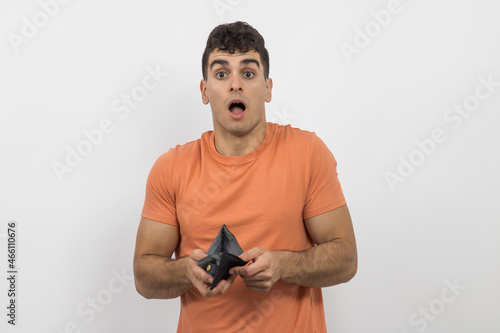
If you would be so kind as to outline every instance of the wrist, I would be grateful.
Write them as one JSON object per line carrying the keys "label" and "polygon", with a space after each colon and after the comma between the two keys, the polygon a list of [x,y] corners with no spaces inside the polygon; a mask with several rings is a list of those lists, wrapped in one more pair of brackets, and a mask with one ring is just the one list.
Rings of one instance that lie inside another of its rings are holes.
{"label": "wrist", "polygon": [[282,280],[286,282],[290,274],[289,274],[291,263],[290,264],[291,258],[291,252],[282,250],[280,251],[274,251],[274,256],[275,260],[274,261],[275,271],[278,278],[278,280]]}
{"label": "wrist", "polygon": [[304,276],[310,273],[309,268],[310,270],[311,259],[306,251],[288,251],[284,250],[282,251],[278,251],[277,257],[278,259],[278,275],[280,279],[284,282],[293,284],[302,285]]}
{"label": "wrist", "polygon": [[180,259],[182,266],[180,267],[180,271],[182,275],[184,278],[184,283],[188,283],[192,285],[193,283],[194,276],[193,271],[193,266],[196,265],[196,261],[194,260],[189,256]]}

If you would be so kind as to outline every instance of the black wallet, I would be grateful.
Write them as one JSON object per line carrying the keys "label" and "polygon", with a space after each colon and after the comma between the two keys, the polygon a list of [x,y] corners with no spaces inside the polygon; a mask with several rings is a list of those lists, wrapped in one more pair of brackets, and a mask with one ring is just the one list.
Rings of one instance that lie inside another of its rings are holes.
{"label": "black wallet", "polygon": [[243,260],[239,257],[243,252],[234,235],[229,230],[226,225],[222,225],[221,229],[206,253],[208,256],[198,261],[198,265],[204,269],[215,278],[213,280],[209,290],[213,290],[221,280],[225,280],[230,277],[229,269],[236,266],[244,266],[249,262]]}

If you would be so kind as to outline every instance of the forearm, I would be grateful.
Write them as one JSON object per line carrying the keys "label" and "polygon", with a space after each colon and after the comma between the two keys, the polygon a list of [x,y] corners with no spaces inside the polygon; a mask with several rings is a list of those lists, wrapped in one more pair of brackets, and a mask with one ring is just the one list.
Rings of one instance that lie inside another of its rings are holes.
{"label": "forearm", "polygon": [[175,298],[181,295],[192,287],[192,283],[188,277],[186,261],[191,259],[188,257],[181,258],[176,260],[156,255],[142,255],[135,260],[134,267],[135,283],[137,291],[146,298],[166,299]]}
{"label": "forearm", "polygon": [[298,252],[286,251],[277,251],[276,253],[278,260],[278,268],[280,272],[280,279],[285,282],[308,287],[326,287],[349,281],[356,273],[357,269],[357,256],[356,249],[351,246],[348,242],[338,239],[315,246],[307,250]]}

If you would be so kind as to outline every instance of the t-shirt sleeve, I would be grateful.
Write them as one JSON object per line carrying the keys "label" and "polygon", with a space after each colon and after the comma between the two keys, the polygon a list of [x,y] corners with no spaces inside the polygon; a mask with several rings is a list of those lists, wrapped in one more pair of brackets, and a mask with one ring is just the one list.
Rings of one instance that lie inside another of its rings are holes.
{"label": "t-shirt sleeve", "polygon": [[310,152],[310,166],[309,181],[303,213],[303,220],[322,214],[346,204],[342,189],[338,178],[338,174],[336,169],[337,163],[333,155],[324,142],[314,133],[312,133]]}
{"label": "t-shirt sleeve", "polygon": [[176,226],[179,226],[176,214],[175,197],[172,184],[172,179],[173,165],[172,161],[173,155],[171,150],[158,158],[150,172],[147,180],[145,196],[145,200],[142,212],[142,217]]}

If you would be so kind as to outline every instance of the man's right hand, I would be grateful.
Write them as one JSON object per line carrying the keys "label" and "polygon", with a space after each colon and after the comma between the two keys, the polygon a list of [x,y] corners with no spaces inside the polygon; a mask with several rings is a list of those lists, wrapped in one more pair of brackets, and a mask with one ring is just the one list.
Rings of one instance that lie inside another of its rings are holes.
{"label": "man's right hand", "polygon": [[220,281],[214,290],[210,290],[210,285],[214,278],[196,263],[207,256],[205,252],[199,249],[194,250],[190,256],[185,256],[179,259],[171,259],[172,255],[177,247],[180,239],[179,228],[168,224],[148,219],[143,217],[140,223],[137,235],[136,248],[134,259],[134,275],[136,290],[144,297],[150,299],[169,299],[179,297],[194,286],[205,297],[211,297],[219,294],[223,294],[227,291],[237,275],[232,276],[226,280]]}
{"label": "man's right hand", "polygon": [[190,256],[186,261],[187,269],[187,274],[193,286],[197,288],[201,295],[207,298],[217,295],[223,295],[229,288],[235,279],[237,275],[236,274],[232,275],[229,279],[225,280],[221,280],[213,290],[210,290],[210,286],[213,280],[213,276],[209,274],[196,263],[207,256],[203,250],[199,249],[195,249]]}

